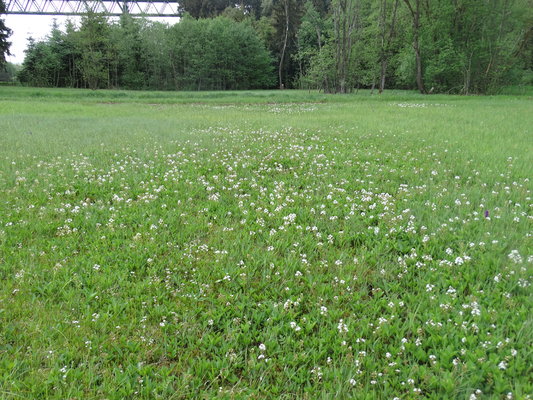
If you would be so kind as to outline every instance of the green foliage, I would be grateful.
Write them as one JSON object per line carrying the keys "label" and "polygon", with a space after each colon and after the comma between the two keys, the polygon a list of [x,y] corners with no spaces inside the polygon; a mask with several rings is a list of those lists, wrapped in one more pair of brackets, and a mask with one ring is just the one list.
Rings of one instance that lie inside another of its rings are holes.
{"label": "green foliage", "polygon": [[238,9],[244,14],[254,17],[254,19],[259,19],[262,13],[261,4],[261,0],[248,0],[237,3],[226,0],[184,0],[179,3],[179,10],[182,16],[189,15],[195,19],[208,18],[214,18],[223,15],[229,16],[228,12],[236,16],[235,11],[229,11],[232,9],[236,9],[236,4],[238,4]]}
{"label": "green foliage", "polygon": [[[527,79],[533,45],[533,14],[530,0],[524,0],[510,3],[503,0],[493,0],[489,6],[473,1],[463,2],[460,7],[450,0],[443,2],[426,1],[421,6],[418,37],[422,61],[422,82],[428,89],[434,86],[435,92],[462,93],[496,93],[504,86],[512,83],[517,84],[523,79]],[[354,57],[346,77],[366,86],[371,86],[374,66],[377,55],[375,50],[384,46],[381,30],[385,29],[383,37],[388,37],[392,28],[390,22],[393,6],[390,1],[382,16],[379,5],[387,1],[360,4],[356,12],[361,20],[352,40]],[[387,73],[389,87],[416,87],[416,70],[415,53],[411,44],[413,39],[413,26],[406,6],[400,3],[390,50],[390,61]],[[310,57],[307,44],[302,45],[300,58],[308,58],[308,78],[313,86],[320,87],[320,82],[316,82],[313,77],[323,81],[326,75],[323,71],[326,67],[330,76],[336,77],[341,54],[327,46],[338,46],[343,39],[341,30],[332,30],[323,50],[327,55],[316,54]],[[301,30],[302,38],[309,38],[307,24],[303,24]],[[326,65],[323,60],[334,56],[335,62]],[[335,20],[335,15],[330,15],[331,20]]]}
{"label": "green foliage", "polygon": [[262,0],[245,0],[238,3],[226,0],[184,0],[179,3],[179,11],[182,17],[188,15],[196,19],[214,18],[218,16],[225,16],[240,22],[244,19],[250,17],[255,20],[261,18],[262,14]]}
{"label": "green foliage", "polygon": [[291,54],[296,54],[299,46],[297,35],[304,10],[304,4],[303,0],[280,0],[273,3],[271,21],[274,33],[272,37],[270,48],[278,61],[279,88],[282,84],[287,88],[292,87],[292,78],[298,72],[298,67],[295,59],[290,57]]}
{"label": "green foliage", "polygon": [[15,82],[15,78],[20,68],[20,65],[7,62],[4,66],[4,70],[0,69],[0,82],[16,83]]}
{"label": "green foliage", "polygon": [[360,88],[418,89],[422,92],[464,94],[496,94],[508,85],[528,86],[533,68],[533,0],[489,0],[485,2],[466,0],[459,4],[453,0],[374,0],[370,1],[350,0],[250,0],[238,5],[222,0],[188,0],[180,4],[182,17],[179,23],[172,26],[124,14],[117,22],[93,13],[86,15],[78,28],[69,22],[64,33],[54,24],[51,34],[42,42],[30,41],[19,80],[22,84],[51,87],[116,88],[151,90],[226,90],[283,87],[295,87],[335,93],[348,93]]}
{"label": "green foliage", "polygon": [[80,26],[76,27],[71,24],[63,34],[55,25],[52,32],[44,41],[36,42],[31,39],[26,50],[26,58],[18,78],[22,84],[47,87],[87,87],[94,90],[104,88],[176,90],[191,90],[250,89],[267,88],[275,85],[272,61],[262,42],[254,30],[249,20],[238,22],[226,17],[196,20],[186,16],[178,23],[172,26],[124,15],[118,22],[110,22],[102,15],[90,13],[82,18]]}
{"label": "green foliage", "polygon": [[56,55],[52,53],[50,45],[49,47],[43,42],[37,42],[31,37],[30,37],[25,51],[26,55],[23,67],[17,76],[18,80],[33,86],[53,86],[54,80],[54,68],[57,64],[57,60]]}
{"label": "green foliage", "polygon": [[522,53],[524,41],[533,21],[530,1],[526,0],[509,3],[504,0],[492,0],[489,5],[479,3],[475,1],[468,1],[458,10],[454,2],[448,1],[428,9],[421,33],[423,52],[429,56],[424,57],[424,78],[428,85],[433,85],[441,92],[476,93],[495,93],[505,84],[519,82],[520,76],[515,69],[523,67]]}
{"label": "green foliage", "polygon": [[[9,49],[12,44],[6,40],[11,36],[12,32],[5,24],[4,20],[0,18],[0,69],[3,69],[5,64],[6,64],[6,60],[5,56],[10,54]],[[4,0],[0,0],[0,16],[6,12],[6,8]]]}
{"label": "green foliage", "polygon": [[196,21],[185,17],[180,23],[171,27],[168,32],[168,40],[172,54],[171,61],[176,83],[180,88],[187,90],[217,90],[254,89],[272,86],[273,82],[273,70],[270,57],[249,22],[238,23],[228,18],[219,17],[212,20],[208,19]]}
{"label": "green foliage", "polygon": [[[73,41],[77,50],[81,56],[78,64],[82,73],[82,77],[93,91],[103,86],[101,82],[105,82],[110,69],[106,64],[109,65],[110,51],[110,27],[106,17],[90,11],[82,17],[80,27],[74,36]],[[109,78],[108,81],[107,79],[109,89]]]}

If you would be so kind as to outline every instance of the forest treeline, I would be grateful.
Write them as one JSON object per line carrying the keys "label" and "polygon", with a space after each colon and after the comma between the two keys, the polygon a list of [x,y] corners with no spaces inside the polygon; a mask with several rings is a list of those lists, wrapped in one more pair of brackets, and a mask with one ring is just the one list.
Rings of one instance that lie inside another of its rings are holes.
{"label": "forest treeline", "polygon": [[20,83],[31,86],[168,90],[219,90],[283,88],[310,88],[332,93],[346,93],[365,88],[381,92],[386,88],[418,89],[422,93],[496,94],[506,84],[533,84],[533,0],[307,0],[251,0],[237,5],[226,0],[186,0],[179,4],[183,17],[173,25],[125,15],[117,19],[89,12],[78,25],[68,21],[63,31],[55,23],[48,36],[38,41],[30,39],[23,65],[17,76]]}

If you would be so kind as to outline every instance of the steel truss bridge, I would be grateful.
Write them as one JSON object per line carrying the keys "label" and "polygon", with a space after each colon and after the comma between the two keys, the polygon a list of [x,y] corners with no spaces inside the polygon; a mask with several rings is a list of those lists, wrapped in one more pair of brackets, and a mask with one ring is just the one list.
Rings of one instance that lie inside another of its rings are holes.
{"label": "steel truss bridge", "polygon": [[111,16],[117,16],[121,15],[126,11],[130,14],[134,15],[155,16],[178,16],[178,9],[179,3],[175,0],[144,0],[142,1],[132,0],[33,0],[6,0],[6,14],[45,15],[82,15],[86,13],[88,9],[98,13],[104,13]]}

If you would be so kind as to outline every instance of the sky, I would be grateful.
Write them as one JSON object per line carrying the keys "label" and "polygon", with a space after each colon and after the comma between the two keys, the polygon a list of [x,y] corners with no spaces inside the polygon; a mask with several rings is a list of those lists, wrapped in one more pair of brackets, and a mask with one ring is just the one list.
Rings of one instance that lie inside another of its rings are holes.
{"label": "sky", "polygon": [[[8,40],[12,43],[10,50],[12,55],[6,57],[8,62],[21,64],[24,60],[24,52],[27,42],[27,38],[31,36],[35,39],[42,38],[50,33],[53,20],[55,17],[62,30],[64,30],[64,22],[69,18],[78,22],[80,17],[55,16],[43,15],[19,15],[10,14],[1,16],[5,21],[6,26],[14,32]],[[168,22],[172,24],[178,22],[178,18],[174,17],[152,17],[148,19],[164,22]]]}

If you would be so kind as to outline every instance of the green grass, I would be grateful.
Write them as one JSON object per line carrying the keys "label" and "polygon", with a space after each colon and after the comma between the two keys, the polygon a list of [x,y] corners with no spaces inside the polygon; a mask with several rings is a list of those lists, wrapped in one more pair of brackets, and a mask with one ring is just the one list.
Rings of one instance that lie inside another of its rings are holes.
{"label": "green grass", "polygon": [[339,96],[302,92],[222,92],[177,93],[52,90],[0,86],[0,398],[114,399],[245,398],[471,399],[530,398],[533,393],[533,324],[531,283],[533,278],[532,126],[531,99],[525,96],[468,97],[424,96],[406,92]]}
{"label": "green grass", "polygon": [[[77,101],[83,104],[92,103],[109,103],[114,104],[121,103],[184,104],[240,104],[306,102],[320,102],[351,103],[355,101],[370,101],[374,102],[387,101],[401,101],[438,102],[442,100],[449,101],[451,97],[456,101],[470,101],[472,96],[458,96],[438,95],[425,96],[413,91],[392,90],[384,92],[381,96],[377,94],[371,95],[369,90],[360,90],[357,96],[351,95],[347,96],[331,95],[304,90],[236,91],[199,91],[195,92],[153,91],[100,90],[96,91],[85,89],[54,89],[13,86],[5,86],[0,89],[0,101],[4,100],[11,101],[44,100],[48,102],[66,102]],[[509,100],[517,98],[531,100],[533,96],[533,86],[509,86],[502,90],[503,96],[481,96],[485,99]]]}

